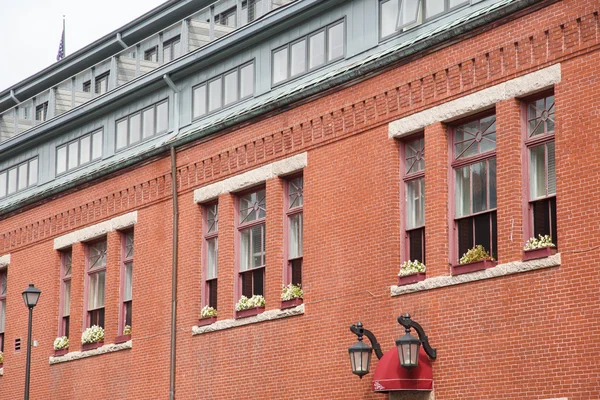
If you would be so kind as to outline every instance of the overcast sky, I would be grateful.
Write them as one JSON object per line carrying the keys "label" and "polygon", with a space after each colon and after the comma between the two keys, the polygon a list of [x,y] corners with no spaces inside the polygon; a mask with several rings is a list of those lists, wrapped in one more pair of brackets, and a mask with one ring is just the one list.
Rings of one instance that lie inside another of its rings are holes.
{"label": "overcast sky", "polygon": [[5,89],[56,62],[62,29],[62,16],[66,14],[66,49],[68,55],[89,44],[166,1],[167,0],[104,0],[97,2],[86,0],[0,0],[0,91]]}

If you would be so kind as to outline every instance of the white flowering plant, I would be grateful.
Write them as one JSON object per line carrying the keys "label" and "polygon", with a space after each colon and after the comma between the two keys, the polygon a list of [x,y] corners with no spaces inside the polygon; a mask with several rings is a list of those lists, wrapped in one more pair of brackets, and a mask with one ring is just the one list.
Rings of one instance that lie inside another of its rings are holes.
{"label": "white flowering plant", "polygon": [[254,295],[250,298],[245,297],[247,296],[242,295],[238,301],[235,307],[236,311],[241,311],[254,308],[259,307],[265,306],[265,300],[263,296],[259,295]]}
{"label": "white flowering plant", "polygon": [[551,236],[547,235],[541,236],[543,235],[538,235],[538,238],[532,237],[527,241],[524,247],[524,250],[530,250],[543,248],[548,247],[556,247],[552,240]]}
{"label": "white flowering plant", "polygon": [[123,332],[123,335],[131,335],[132,331],[131,326],[129,325],[125,325]]}
{"label": "white flowering plant", "polygon": [[201,318],[205,318],[216,317],[217,315],[217,310],[214,308],[207,305],[202,308],[200,315]]}
{"label": "white flowering plant", "polygon": [[295,285],[291,283],[287,286],[283,285],[282,287],[281,300],[286,301],[292,300],[298,298],[302,298],[303,296],[303,290],[301,289],[301,285]]}
{"label": "white flowering plant", "polygon": [[94,325],[85,330],[82,335],[81,342],[83,344],[87,344],[96,343],[104,339],[104,328]]}
{"label": "white flowering plant", "polygon": [[65,349],[69,347],[69,340],[67,336],[63,336],[55,339],[54,344],[54,350],[61,350]]}
{"label": "white flowering plant", "polygon": [[0,351],[0,363],[3,363],[4,358],[3,353],[4,352]]}
{"label": "white flowering plant", "polygon": [[494,260],[482,245],[477,245],[470,249],[460,258],[459,263],[464,264],[485,260],[489,260],[494,261]]}
{"label": "white flowering plant", "polygon": [[401,264],[400,269],[398,276],[405,276],[412,275],[418,273],[422,273],[426,271],[426,265],[421,262],[417,260],[412,261],[408,260]]}

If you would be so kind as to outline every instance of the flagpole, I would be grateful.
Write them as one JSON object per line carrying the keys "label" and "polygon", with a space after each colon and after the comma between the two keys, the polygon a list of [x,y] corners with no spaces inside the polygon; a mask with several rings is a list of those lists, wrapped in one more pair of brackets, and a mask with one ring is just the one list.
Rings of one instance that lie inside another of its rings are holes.
{"label": "flagpole", "polygon": [[63,45],[63,51],[65,58],[66,56],[66,39],[65,22],[65,15],[63,15],[63,35],[62,39]]}

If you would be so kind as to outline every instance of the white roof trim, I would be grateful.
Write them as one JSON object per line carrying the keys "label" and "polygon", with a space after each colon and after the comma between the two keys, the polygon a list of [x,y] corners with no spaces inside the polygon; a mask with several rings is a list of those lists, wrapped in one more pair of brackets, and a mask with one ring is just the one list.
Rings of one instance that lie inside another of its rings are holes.
{"label": "white roof trim", "polygon": [[290,174],[301,170],[307,166],[307,153],[305,152],[255,169],[200,188],[194,191],[194,203],[201,203],[215,199],[222,194],[242,190],[263,182],[271,178]]}
{"label": "white roof trim", "polygon": [[54,249],[56,250],[68,247],[76,243],[90,240],[104,235],[111,231],[123,229],[130,227],[137,223],[137,210],[114,218],[110,220],[78,230],[62,236],[55,238],[54,243]]}
{"label": "white roof trim", "polygon": [[463,117],[490,107],[501,101],[517,97],[522,97],[551,87],[561,81],[561,64],[556,64],[549,67],[524,75],[462,97],[391,122],[388,127],[388,134],[390,138],[397,138],[408,135],[423,129],[427,126],[437,122],[449,121],[458,117]]}

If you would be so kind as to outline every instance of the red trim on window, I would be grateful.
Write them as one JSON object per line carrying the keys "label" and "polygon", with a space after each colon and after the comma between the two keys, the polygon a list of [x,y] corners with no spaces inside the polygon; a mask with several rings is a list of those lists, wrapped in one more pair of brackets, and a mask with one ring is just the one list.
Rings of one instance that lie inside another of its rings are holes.
{"label": "red trim on window", "polygon": [[289,234],[290,224],[290,218],[299,214],[303,214],[304,194],[303,196],[304,188],[304,179],[302,182],[302,205],[290,208],[290,201],[289,197],[290,193],[290,182],[299,178],[304,178],[301,174],[299,175],[295,175],[287,179],[284,186],[284,210],[285,210],[283,238],[284,244],[284,256],[283,281],[285,286],[292,283],[292,261],[299,260],[302,262],[303,254],[294,258],[290,258],[289,253],[289,242],[290,238]]}
{"label": "red trim on window", "polygon": [[62,250],[59,252],[60,264],[60,285],[59,302],[58,325],[58,337],[67,336],[66,328],[64,318],[65,289],[66,283],[71,281],[71,273],[72,271],[67,274],[66,271],[67,257],[71,257],[71,264],[72,262],[72,249],[70,248],[68,249]]}
{"label": "red trim on window", "polygon": [[[202,205],[202,261],[201,259],[202,265],[201,308],[210,304],[210,287],[209,282],[214,280],[218,282],[218,247],[217,248],[217,256],[216,267],[217,269],[215,278],[208,279],[208,241],[217,238],[217,247],[218,245],[218,224],[219,216],[218,201],[215,201]],[[212,232],[208,233],[209,225],[209,209],[215,205],[217,208],[216,217],[217,221],[216,230]],[[217,308],[215,303],[215,309]]]}
{"label": "red trim on window", "polygon": [[[105,235],[103,238],[92,241],[85,244],[84,253],[85,251],[85,271],[84,294],[84,314],[82,331],[91,326],[90,312],[98,310],[105,308],[91,309],[93,310],[88,309],[89,305],[89,297],[90,276],[103,271],[106,272],[106,265],[102,268],[98,268],[91,272],[89,271],[90,267],[90,246],[98,243],[103,242],[107,244],[107,238]],[[106,294],[106,279],[105,281],[105,296]]]}
{"label": "red trim on window", "polygon": [[[127,236],[130,234],[134,235],[134,231],[131,230],[121,232],[120,240],[121,242],[121,266],[120,270],[119,305],[118,337],[123,336],[123,332],[126,324],[127,314],[127,303],[132,302],[132,299],[125,301],[126,268],[130,265],[133,265],[135,253],[133,253],[129,258],[127,255]],[[134,246],[135,236],[133,236],[132,246]],[[133,269],[132,271],[132,283],[133,281]]]}

